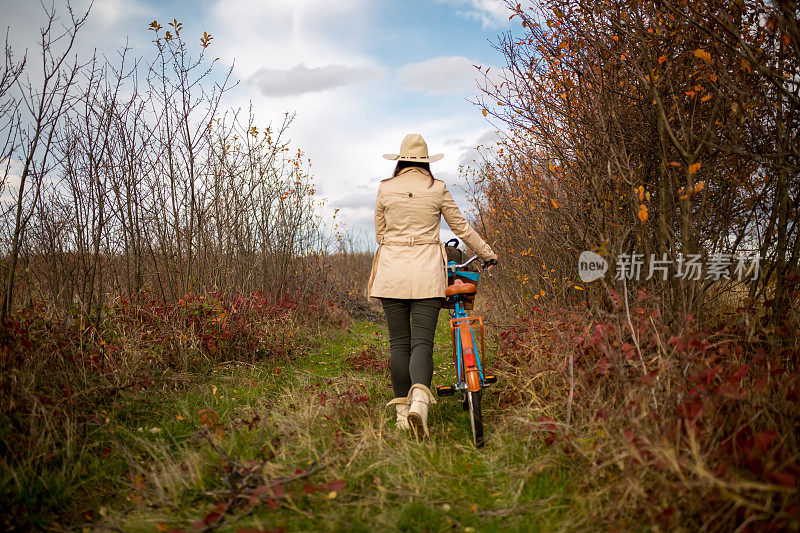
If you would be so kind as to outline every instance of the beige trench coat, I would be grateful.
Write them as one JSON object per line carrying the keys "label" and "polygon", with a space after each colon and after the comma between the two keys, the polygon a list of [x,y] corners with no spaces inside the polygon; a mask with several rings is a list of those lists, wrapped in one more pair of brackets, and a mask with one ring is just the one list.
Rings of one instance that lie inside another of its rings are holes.
{"label": "beige trench coat", "polygon": [[441,215],[445,218],[452,231],[484,261],[498,258],[491,248],[474,230],[464,218],[443,181],[436,179],[431,186],[431,175],[421,169],[412,168],[380,183],[375,206],[375,225],[376,239],[379,245],[374,257],[367,290],[368,297],[417,298],[445,297],[447,253],[439,238]]}

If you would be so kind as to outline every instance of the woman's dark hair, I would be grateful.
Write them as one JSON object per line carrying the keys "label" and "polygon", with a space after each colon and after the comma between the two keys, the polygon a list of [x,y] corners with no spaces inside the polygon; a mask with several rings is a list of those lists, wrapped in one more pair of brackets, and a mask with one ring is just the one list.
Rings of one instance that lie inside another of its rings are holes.
{"label": "woman's dark hair", "polygon": [[392,177],[396,177],[401,171],[408,168],[415,167],[420,168],[428,173],[431,177],[431,181],[429,187],[434,184],[434,178],[431,171],[430,167],[430,163],[426,162],[417,162],[413,161],[399,160],[396,166]]}

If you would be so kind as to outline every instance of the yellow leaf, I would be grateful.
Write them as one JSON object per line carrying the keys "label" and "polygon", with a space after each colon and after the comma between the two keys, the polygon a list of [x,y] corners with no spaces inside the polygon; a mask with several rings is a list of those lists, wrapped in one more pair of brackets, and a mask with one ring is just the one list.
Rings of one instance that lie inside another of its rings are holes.
{"label": "yellow leaf", "polygon": [[699,48],[694,51],[694,55],[700,59],[707,63],[711,61],[711,54],[706,51],[700,48]]}
{"label": "yellow leaf", "polygon": [[540,290],[540,295],[543,296],[545,295],[545,291],[544,290]]}
{"label": "yellow leaf", "polygon": [[696,174],[699,169],[701,165],[700,161],[696,163],[692,164],[689,167],[689,173],[692,174]]}
{"label": "yellow leaf", "polygon": [[178,420],[182,420],[185,418],[179,414],[177,414],[175,418]]}
{"label": "yellow leaf", "polygon": [[332,491],[328,493],[327,497],[330,501],[331,500],[336,498],[338,494],[337,491]]}
{"label": "yellow leaf", "polygon": [[574,288],[578,290],[585,290],[585,289],[577,285],[575,285]]}
{"label": "yellow leaf", "polygon": [[642,223],[646,222],[648,217],[648,209],[646,205],[642,204],[641,203],[638,213],[638,217]]}

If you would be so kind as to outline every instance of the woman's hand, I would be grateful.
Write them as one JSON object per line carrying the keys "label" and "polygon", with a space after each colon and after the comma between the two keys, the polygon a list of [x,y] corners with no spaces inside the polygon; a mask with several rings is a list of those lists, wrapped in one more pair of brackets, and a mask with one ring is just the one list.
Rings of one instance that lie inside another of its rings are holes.
{"label": "woman's hand", "polygon": [[497,259],[491,259],[483,262],[483,267],[482,265],[483,270],[490,270],[495,267],[498,263]]}

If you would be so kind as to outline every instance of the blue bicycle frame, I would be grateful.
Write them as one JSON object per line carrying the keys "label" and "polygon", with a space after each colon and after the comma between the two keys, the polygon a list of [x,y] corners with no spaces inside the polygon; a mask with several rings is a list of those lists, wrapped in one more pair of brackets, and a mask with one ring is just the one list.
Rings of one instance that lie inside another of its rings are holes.
{"label": "blue bicycle frame", "polygon": [[[458,390],[468,390],[467,382],[463,372],[467,366],[472,367],[472,361],[466,361],[466,366],[464,348],[460,332],[461,328],[468,328],[472,347],[472,356],[478,371],[481,389],[486,386],[481,360],[483,349],[482,320],[479,316],[476,320],[468,316],[465,307],[465,300],[475,295],[456,294],[452,296],[454,304],[453,312],[449,312],[452,334],[454,342],[455,362],[458,382],[453,386]],[[452,268],[458,264],[451,260],[448,265],[448,282],[452,282],[456,276],[464,280],[477,284],[480,276],[478,272],[456,270]],[[481,350],[479,350],[472,326],[473,321],[478,321],[481,328]]]}

